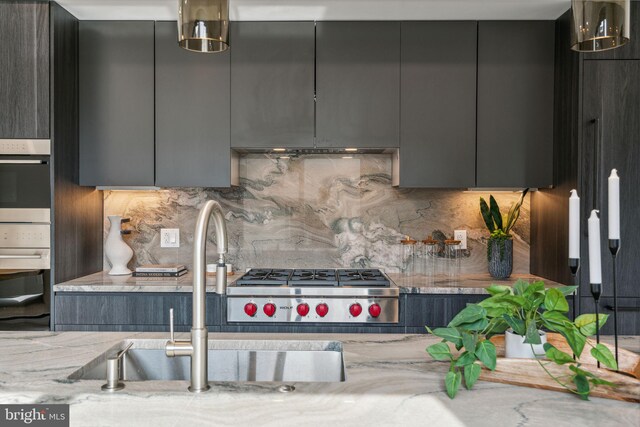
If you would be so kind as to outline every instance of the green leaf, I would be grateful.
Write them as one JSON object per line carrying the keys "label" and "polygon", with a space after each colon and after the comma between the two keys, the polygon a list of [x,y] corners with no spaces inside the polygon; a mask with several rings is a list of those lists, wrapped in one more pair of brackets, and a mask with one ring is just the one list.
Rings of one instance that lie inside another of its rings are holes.
{"label": "green leaf", "polygon": [[529,283],[521,279],[520,279],[513,285],[514,292],[516,296],[522,296],[527,290],[530,285],[529,284]]}
{"label": "green leaf", "polygon": [[448,396],[452,399],[456,396],[461,383],[462,377],[459,371],[454,372],[449,370],[445,378],[445,384]]}
{"label": "green leaf", "polygon": [[[577,317],[574,322],[575,326],[579,329],[582,334],[588,337],[597,334],[596,321],[596,314],[584,314]],[[609,316],[610,315],[604,314],[599,314],[598,317],[599,325],[600,329],[606,322]]]}
{"label": "green leaf", "polygon": [[560,291],[565,297],[570,295],[579,287],[577,286],[560,286],[562,287],[554,288]]}
{"label": "green leaf", "polygon": [[617,364],[615,358],[608,347],[601,343],[598,343],[595,347],[591,349],[591,355],[600,362],[607,367],[611,369],[618,370]]}
{"label": "green leaf", "polygon": [[489,340],[484,340],[478,344],[475,354],[480,361],[488,368],[493,371],[496,367],[496,349],[494,345]]}
{"label": "green leaf", "polygon": [[463,345],[464,347],[467,352],[474,353],[476,348],[477,342],[477,340],[476,335],[469,333],[462,333],[462,339]]}
{"label": "green leaf", "polygon": [[512,290],[510,286],[492,284],[492,285],[487,288],[486,289],[487,292],[492,295],[505,295],[510,294]]}
{"label": "green leaf", "polygon": [[545,297],[545,293],[536,293],[525,298],[523,306],[524,310],[531,312],[537,311],[544,301]]}
{"label": "green leaf", "polygon": [[443,342],[439,342],[441,343],[434,344],[428,347],[427,347],[426,351],[430,354],[433,359],[441,361],[446,360],[451,360],[452,356],[448,345]]}
{"label": "green leaf", "polygon": [[571,363],[575,362],[572,356],[566,353],[561,351],[549,343],[545,343],[544,346],[546,356],[551,360],[557,364],[562,365],[566,363]]}
{"label": "green leaf", "polygon": [[541,344],[541,339],[538,330],[536,322],[532,320],[527,321],[526,334],[525,338],[524,343],[532,344],[536,345]]}
{"label": "green leaf", "polygon": [[474,362],[475,362],[476,358],[474,354],[467,351],[466,351],[462,353],[462,355],[455,361],[455,366],[465,366]]}
{"label": "green leaf", "polygon": [[570,326],[571,322],[566,316],[559,312],[555,311],[544,311],[541,317],[547,328],[560,332],[555,328],[558,327],[565,328]]}
{"label": "green leaf", "polygon": [[552,288],[547,290],[545,296],[544,303],[546,310],[551,311],[567,312],[569,310],[569,306],[567,301],[564,295],[558,289]]}
{"label": "green leaf", "polygon": [[503,223],[502,218],[499,207],[494,197],[491,194],[490,199],[490,212],[493,219],[496,225],[496,229],[502,230],[503,228]]}
{"label": "green leaf", "polygon": [[523,192],[519,201],[512,206],[507,217],[507,221],[505,227],[505,232],[508,234],[519,218],[521,206],[522,206],[524,199],[529,189],[527,187]]}
{"label": "green leaf", "polygon": [[570,327],[561,328],[556,328],[555,330],[564,336],[572,350],[575,355],[579,358],[583,350],[586,343],[586,337],[579,332],[572,324]]}
{"label": "green leaf", "polygon": [[459,331],[455,328],[437,328],[431,333],[447,341],[451,342],[456,345],[462,344],[462,338]]}
{"label": "green leaf", "polygon": [[588,397],[590,389],[590,386],[586,376],[582,374],[576,374],[573,378],[573,382],[575,383],[578,393],[581,399],[585,400],[589,400]]}
{"label": "green leaf", "polygon": [[612,387],[616,387],[618,386],[614,383],[604,380],[600,378],[594,377],[596,378],[590,378],[589,381],[594,385],[604,385]]}
{"label": "green leaf", "polygon": [[476,304],[469,304],[452,319],[448,325],[448,327],[455,327],[464,324],[472,323],[485,317],[486,315],[486,310],[480,306]]}
{"label": "green leaf", "polygon": [[529,284],[529,285],[523,293],[523,296],[528,297],[532,296],[534,293],[544,291],[545,287],[544,282],[540,281],[535,282]]}
{"label": "green leaf", "polygon": [[523,320],[517,318],[512,316],[506,315],[504,315],[503,318],[506,322],[516,334],[523,336],[525,335],[526,331],[526,326]]}
{"label": "green leaf", "polygon": [[508,323],[502,318],[494,318],[490,320],[489,325],[485,330],[485,334],[486,338],[490,338],[491,336],[504,333],[509,327]]}
{"label": "green leaf", "polygon": [[469,331],[482,331],[488,326],[489,322],[486,318],[483,318],[471,323],[466,323],[459,326]]}
{"label": "green leaf", "polygon": [[480,208],[481,214],[486,225],[489,231],[492,232],[495,230],[495,227],[493,219],[491,215],[489,207],[484,199],[485,198],[480,197]]}
{"label": "green leaf", "polygon": [[481,371],[480,365],[473,363],[464,367],[464,374],[465,384],[466,388],[470,390],[479,378]]}

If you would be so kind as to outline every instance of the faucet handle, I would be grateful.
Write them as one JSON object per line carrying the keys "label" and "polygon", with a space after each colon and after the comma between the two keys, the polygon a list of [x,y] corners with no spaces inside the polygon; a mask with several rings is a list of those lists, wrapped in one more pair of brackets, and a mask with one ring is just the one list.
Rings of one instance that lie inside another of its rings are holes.
{"label": "faucet handle", "polygon": [[169,311],[170,332],[170,340],[171,342],[175,342],[174,335],[174,311],[172,307],[171,307]]}

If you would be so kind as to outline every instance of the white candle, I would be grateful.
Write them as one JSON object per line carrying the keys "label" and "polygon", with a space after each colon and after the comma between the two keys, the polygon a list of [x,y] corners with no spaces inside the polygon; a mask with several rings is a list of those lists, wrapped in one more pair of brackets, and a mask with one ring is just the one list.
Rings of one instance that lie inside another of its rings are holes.
{"label": "white candle", "polygon": [[569,201],[569,259],[580,259],[580,199],[575,189],[572,189]]}
{"label": "white candle", "polygon": [[592,210],[591,215],[588,220],[588,238],[589,260],[589,275],[591,284],[602,284],[601,273],[601,259],[600,236],[600,220],[598,217],[598,210]]}
{"label": "white candle", "polygon": [[611,173],[608,179],[608,238],[612,240],[615,239],[620,239],[620,178],[618,177],[616,169],[612,169]]}

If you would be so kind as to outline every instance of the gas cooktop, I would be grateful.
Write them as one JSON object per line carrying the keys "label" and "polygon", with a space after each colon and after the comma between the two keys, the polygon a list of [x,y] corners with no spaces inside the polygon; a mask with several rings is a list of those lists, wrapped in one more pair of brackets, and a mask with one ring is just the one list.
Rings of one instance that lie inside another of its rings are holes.
{"label": "gas cooktop", "polygon": [[321,287],[344,287],[348,286],[371,287],[391,287],[391,281],[378,269],[252,269],[247,272],[235,282],[235,286],[250,286],[254,287],[269,286],[277,286],[300,287],[306,286]]}
{"label": "gas cooktop", "polygon": [[399,288],[379,269],[250,269],[227,288],[227,321],[232,322],[276,322],[349,323],[398,323]]}

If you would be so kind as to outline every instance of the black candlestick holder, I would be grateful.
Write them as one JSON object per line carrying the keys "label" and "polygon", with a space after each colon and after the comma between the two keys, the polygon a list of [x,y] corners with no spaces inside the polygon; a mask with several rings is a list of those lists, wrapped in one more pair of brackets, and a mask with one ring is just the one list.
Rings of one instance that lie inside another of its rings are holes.
{"label": "black candlestick holder", "polygon": [[[602,284],[600,283],[595,284],[591,282],[591,293],[594,299],[595,306],[596,324],[596,341],[598,345],[600,343],[600,339],[599,308],[599,301],[602,291]],[[600,362],[598,361],[597,365],[600,369]]]}
{"label": "black candlestick holder", "polygon": [[614,340],[615,354],[616,366],[618,363],[618,324],[617,319],[618,315],[617,292],[617,274],[616,261],[618,252],[620,248],[620,239],[609,239],[609,248],[612,255],[613,285],[613,310],[614,332]]}
{"label": "black candlestick holder", "polygon": [[569,267],[572,275],[573,281],[574,286],[576,286],[576,291],[574,292],[573,311],[573,319],[580,315],[580,278],[578,274],[580,267],[580,258],[569,258]]}

